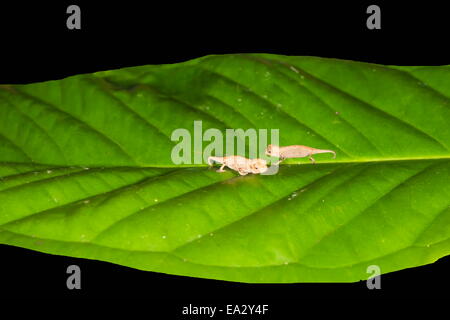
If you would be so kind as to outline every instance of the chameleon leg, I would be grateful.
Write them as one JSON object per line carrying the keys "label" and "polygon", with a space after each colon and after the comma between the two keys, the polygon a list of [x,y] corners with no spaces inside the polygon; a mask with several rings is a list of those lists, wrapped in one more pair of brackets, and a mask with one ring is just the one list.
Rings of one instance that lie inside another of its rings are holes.
{"label": "chameleon leg", "polygon": [[273,165],[278,165],[283,161],[286,159],[282,157],[280,157],[278,162],[277,162]]}
{"label": "chameleon leg", "polygon": [[225,172],[224,168],[225,166],[225,164],[224,164],[220,167],[221,168],[215,171],[217,172]]}
{"label": "chameleon leg", "polygon": [[312,162],[314,164],[315,164],[315,160],[312,156],[310,153],[309,158]]}
{"label": "chameleon leg", "polygon": [[243,170],[238,170],[239,174],[242,175],[248,175],[246,174],[248,173]]}

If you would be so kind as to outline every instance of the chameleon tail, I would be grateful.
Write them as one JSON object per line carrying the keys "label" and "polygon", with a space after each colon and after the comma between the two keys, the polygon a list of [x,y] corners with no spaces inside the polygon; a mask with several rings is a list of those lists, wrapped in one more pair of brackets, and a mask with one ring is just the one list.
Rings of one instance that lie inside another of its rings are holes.
{"label": "chameleon tail", "polygon": [[314,151],[314,154],[323,153],[333,153],[333,159],[337,158],[336,157],[336,155],[335,151],[331,150],[326,150],[318,149]]}

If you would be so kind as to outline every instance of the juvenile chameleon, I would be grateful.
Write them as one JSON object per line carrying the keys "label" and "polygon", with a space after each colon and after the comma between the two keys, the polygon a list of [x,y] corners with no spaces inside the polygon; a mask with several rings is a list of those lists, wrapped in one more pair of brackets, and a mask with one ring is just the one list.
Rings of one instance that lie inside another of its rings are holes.
{"label": "juvenile chameleon", "polygon": [[268,170],[266,161],[262,159],[256,158],[258,159],[250,159],[240,156],[231,156],[219,157],[209,156],[208,159],[208,163],[211,167],[213,164],[213,162],[217,162],[221,164],[220,169],[216,172],[225,172],[224,167],[226,166],[233,170],[238,171],[240,175],[245,175],[249,173],[253,173],[255,174],[262,173]]}
{"label": "juvenile chameleon", "polygon": [[335,151],[330,150],[316,149],[311,147],[300,145],[294,145],[282,147],[274,145],[268,145],[265,152],[268,156],[278,157],[281,159],[276,163],[278,164],[282,161],[287,158],[294,158],[309,157],[313,164],[315,161],[313,157],[314,154],[325,153],[333,153],[333,158],[337,157]]}

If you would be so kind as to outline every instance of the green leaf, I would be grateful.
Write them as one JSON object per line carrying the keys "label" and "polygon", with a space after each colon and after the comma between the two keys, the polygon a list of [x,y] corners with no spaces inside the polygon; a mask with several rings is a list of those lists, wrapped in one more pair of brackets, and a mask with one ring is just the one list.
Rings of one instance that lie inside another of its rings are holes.
{"label": "green leaf", "polygon": [[[331,59],[254,54],[209,56],[178,64],[136,67],[75,76],[60,80],[29,84],[0,86],[0,243],[56,254],[107,261],[140,269],[172,274],[246,282],[348,282],[368,278],[367,267],[375,264],[385,273],[430,263],[450,253],[450,104],[450,67],[397,67]],[[278,174],[240,176],[235,172],[218,173],[204,165],[174,165],[170,157],[176,142],[170,136],[178,127],[192,131],[195,120],[202,120],[203,131],[214,127],[224,132],[228,128],[280,129],[280,146],[298,144],[337,151],[336,160],[328,154],[316,155],[317,164],[313,165],[306,159],[290,159],[281,164]]]}

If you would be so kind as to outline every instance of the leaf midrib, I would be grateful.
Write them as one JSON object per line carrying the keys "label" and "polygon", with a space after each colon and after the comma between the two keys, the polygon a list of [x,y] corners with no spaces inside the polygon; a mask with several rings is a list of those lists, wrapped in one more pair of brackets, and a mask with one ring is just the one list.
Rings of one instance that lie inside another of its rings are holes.
{"label": "leaf midrib", "polygon": [[[27,165],[45,166],[45,168],[38,168],[28,171],[22,173],[14,174],[16,176],[33,172],[38,172],[43,171],[77,167],[82,168],[88,167],[90,169],[109,169],[114,168],[123,169],[127,168],[132,169],[159,168],[178,168],[183,169],[209,167],[207,164],[188,164],[184,165],[158,164],[152,164],[137,166],[119,166],[113,165],[111,166],[102,164],[100,165],[93,165],[89,164],[83,165],[72,165],[74,164],[60,165],[31,162],[0,162],[0,165],[13,165],[18,164],[22,165],[29,164]],[[300,165],[311,165],[315,166],[323,164],[337,164],[360,163],[371,163],[394,162],[416,161],[439,160],[450,160],[450,155],[446,156],[432,156],[416,157],[394,158],[385,158],[359,159],[340,161],[317,160],[314,164],[308,161],[289,160],[285,160],[285,162],[280,164],[280,166]],[[0,178],[6,178],[6,176]]]}

